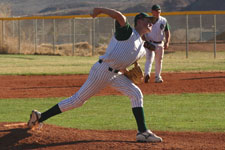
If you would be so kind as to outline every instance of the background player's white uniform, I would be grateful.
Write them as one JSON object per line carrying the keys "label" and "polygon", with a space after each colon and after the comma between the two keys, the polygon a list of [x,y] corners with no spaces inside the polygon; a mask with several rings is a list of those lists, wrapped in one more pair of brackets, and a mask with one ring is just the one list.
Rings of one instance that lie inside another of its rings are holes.
{"label": "background player's white uniform", "polygon": [[162,61],[163,61],[164,51],[164,33],[167,22],[166,18],[159,16],[159,18],[157,22],[153,25],[152,30],[152,31],[146,34],[145,33],[145,38],[147,41],[151,41],[156,47],[156,50],[154,51],[149,51],[147,50],[146,58],[145,69],[145,75],[150,75],[152,67],[152,65],[155,58],[155,73],[156,81],[158,80],[156,79],[161,79]]}

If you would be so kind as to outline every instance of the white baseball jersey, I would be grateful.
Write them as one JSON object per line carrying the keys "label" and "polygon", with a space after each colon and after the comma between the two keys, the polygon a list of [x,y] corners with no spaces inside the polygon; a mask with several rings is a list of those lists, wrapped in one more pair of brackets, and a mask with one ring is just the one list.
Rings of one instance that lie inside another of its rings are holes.
{"label": "white baseball jersey", "polygon": [[145,35],[146,40],[149,41],[154,41],[159,42],[164,40],[164,33],[167,22],[166,18],[165,18],[161,16],[159,16],[159,18],[156,23],[152,26],[152,31],[146,34]]}
{"label": "white baseball jersey", "polygon": [[144,56],[145,56],[146,52],[145,48],[143,46],[143,41],[138,32],[134,29],[129,39],[123,41],[119,41],[113,36],[107,49],[105,55],[99,57],[105,62],[111,67],[119,70],[124,69],[128,67],[132,64],[137,60],[138,60]]}
{"label": "white baseball jersey", "polygon": [[169,25],[167,22],[166,18],[159,16],[159,18],[155,24],[153,25],[152,30],[152,31],[146,34],[145,35],[145,39],[148,41],[152,41],[155,46],[156,46],[156,50],[154,51],[147,51],[146,57],[145,70],[145,75],[150,75],[152,67],[152,65],[155,58],[155,77],[157,78],[161,78],[162,63],[164,54],[164,41],[163,41],[165,36],[164,35],[165,31],[168,31],[169,29]]}

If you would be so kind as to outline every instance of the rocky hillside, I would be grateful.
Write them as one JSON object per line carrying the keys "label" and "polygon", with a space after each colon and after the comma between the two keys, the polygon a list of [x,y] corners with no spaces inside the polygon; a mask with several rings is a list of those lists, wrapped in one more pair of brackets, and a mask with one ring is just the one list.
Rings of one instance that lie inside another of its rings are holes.
{"label": "rocky hillside", "polygon": [[121,11],[126,13],[137,12],[143,11],[148,12],[153,4],[160,4],[164,12],[176,11],[180,11],[203,10],[225,10],[225,5],[224,0],[184,0],[137,0],[106,0],[108,1],[102,0],[37,0],[1,0],[0,5],[1,6],[7,5],[11,11],[12,16],[35,15],[71,15],[88,14],[92,7],[107,7],[114,8]]}
{"label": "rocky hillside", "polygon": [[191,11],[201,11],[216,10],[225,10],[225,1],[223,0],[198,0],[196,1],[185,8],[184,9],[184,10]]}

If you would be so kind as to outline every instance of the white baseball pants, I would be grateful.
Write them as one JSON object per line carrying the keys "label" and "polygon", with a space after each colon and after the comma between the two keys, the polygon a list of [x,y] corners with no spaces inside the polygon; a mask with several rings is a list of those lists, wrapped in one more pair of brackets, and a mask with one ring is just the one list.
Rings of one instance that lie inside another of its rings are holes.
{"label": "white baseball pants", "polygon": [[146,54],[145,72],[145,75],[150,75],[152,69],[152,65],[155,58],[155,75],[156,77],[160,77],[161,76],[162,66],[163,59],[164,53],[164,49],[163,45],[164,43],[160,44],[153,44],[156,46],[156,50],[154,51],[145,50],[147,51]]}
{"label": "white baseball pants", "polygon": [[109,71],[109,66],[104,62],[100,63],[98,62],[93,65],[93,66],[90,71],[88,78],[86,81],[78,91],[72,96],[64,100],[63,100],[58,104],[61,111],[64,112],[69,110],[75,108],[82,106],[88,99],[109,85],[113,87],[119,91],[123,94],[129,97],[131,101],[132,108],[137,107],[143,107],[143,95],[141,91],[138,86],[137,86],[130,80],[122,74],[120,73],[114,73],[113,71]]}

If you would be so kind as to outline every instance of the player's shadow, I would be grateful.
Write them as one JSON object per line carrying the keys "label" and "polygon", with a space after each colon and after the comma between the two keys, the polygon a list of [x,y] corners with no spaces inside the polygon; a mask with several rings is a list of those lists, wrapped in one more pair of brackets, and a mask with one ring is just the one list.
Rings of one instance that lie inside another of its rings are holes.
{"label": "player's shadow", "polygon": [[19,141],[28,137],[32,135],[26,131],[28,131],[28,128],[24,129],[26,128],[13,128],[15,129],[0,130],[0,132],[6,132],[7,134],[1,137],[0,138],[0,149],[3,150],[15,149],[16,145]]}
{"label": "player's shadow", "polygon": [[216,79],[217,77],[217,79],[221,78],[225,78],[225,76],[213,76],[211,77],[203,77],[193,78],[181,79],[184,80],[195,80],[208,79]]}
{"label": "player's shadow", "polygon": [[130,141],[112,140],[88,140],[72,141],[55,143],[45,144],[41,144],[36,141],[31,141],[28,143],[22,143],[21,139],[22,140],[31,136],[33,135],[27,131],[30,129],[26,128],[13,128],[15,129],[0,130],[0,134],[2,132],[6,132],[7,134],[1,137],[0,138],[0,149],[3,150],[8,150],[13,149],[20,150],[37,149],[49,147],[63,146],[67,145],[67,146],[71,145],[75,146],[79,144],[83,144],[100,143],[136,143],[136,141]]}
{"label": "player's shadow", "polygon": [[57,143],[45,144],[40,144],[36,143],[21,145],[13,148],[26,150],[31,149],[39,149],[49,147],[65,146],[67,146],[72,145],[76,147],[77,144],[84,144],[99,143],[138,143],[135,141],[128,141],[112,140],[83,140],[79,141],[75,141],[61,142]]}
{"label": "player's shadow", "polygon": [[47,86],[39,87],[41,86],[37,87],[33,87],[21,88],[12,88],[12,90],[20,90],[33,89],[45,89],[58,88],[77,88],[78,86],[78,88],[82,86],[80,85],[76,86]]}

